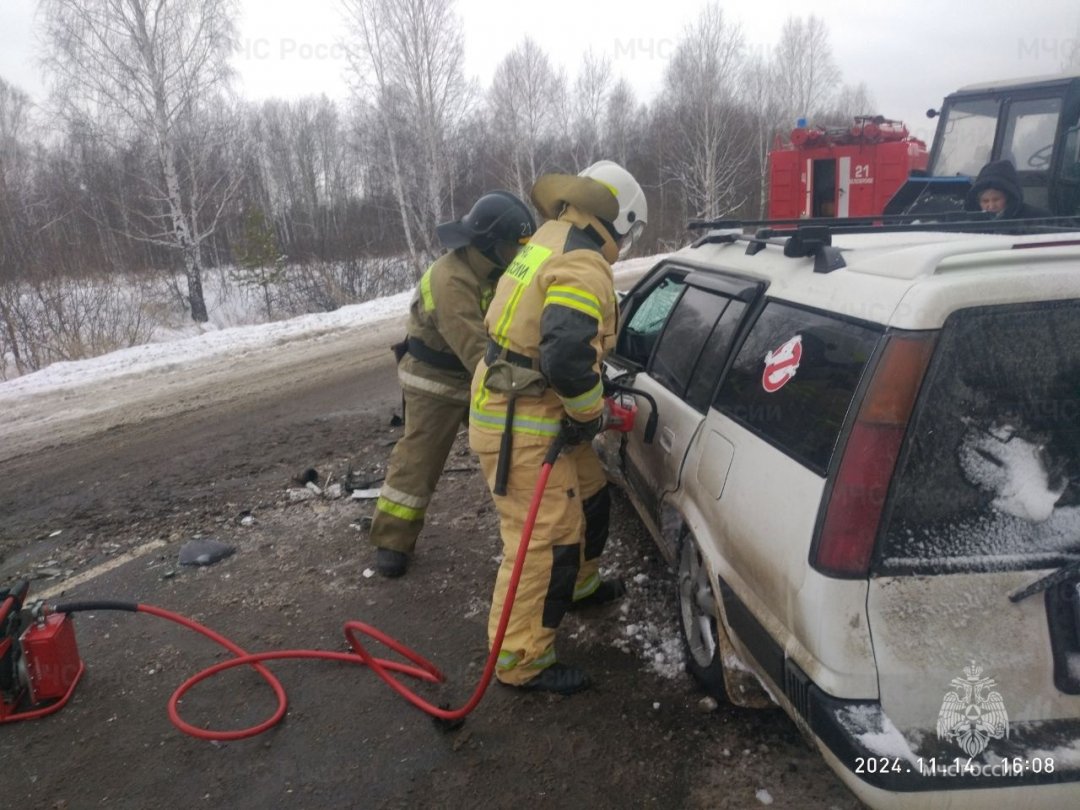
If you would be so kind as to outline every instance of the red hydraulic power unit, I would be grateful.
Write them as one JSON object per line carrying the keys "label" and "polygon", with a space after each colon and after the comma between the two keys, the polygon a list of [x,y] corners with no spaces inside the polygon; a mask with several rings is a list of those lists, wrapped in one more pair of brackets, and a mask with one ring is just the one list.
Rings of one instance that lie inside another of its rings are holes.
{"label": "red hydraulic power unit", "polygon": [[27,629],[21,640],[28,676],[31,704],[40,704],[46,701],[63,698],[81,673],[82,663],[79,656],[72,619],[66,614],[50,614],[41,622],[36,622]]}
{"label": "red hydraulic power unit", "polygon": [[23,611],[30,583],[23,581],[10,588],[0,588],[0,724],[41,717],[59,710],[69,701],[85,668],[79,656],[72,617],[66,613],[45,613],[42,605]]}
{"label": "red hydraulic power unit", "polygon": [[770,182],[768,215],[769,219],[798,219],[812,217],[850,217],[879,215],[890,198],[913,172],[925,171],[929,159],[925,142],[911,136],[902,123],[877,116],[856,118],[853,127],[835,129],[801,126],[792,130],[788,145],[778,141],[769,155],[769,178]]}

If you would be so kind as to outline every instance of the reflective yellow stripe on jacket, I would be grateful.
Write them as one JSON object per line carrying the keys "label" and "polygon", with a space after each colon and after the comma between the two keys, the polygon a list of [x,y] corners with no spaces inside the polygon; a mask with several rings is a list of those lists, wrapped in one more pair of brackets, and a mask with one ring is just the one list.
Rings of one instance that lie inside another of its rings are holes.
{"label": "reflective yellow stripe on jacket", "polygon": [[491,336],[500,346],[507,347],[507,336],[522,297],[539,268],[552,255],[552,250],[541,245],[531,243],[524,246],[504,273],[504,277],[516,282],[517,286],[502,313]]}
{"label": "reflective yellow stripe on jacket", "polygon": [[[490,394],[484,386],[480,386],[472,402],[470,413],[471,422],[484,428],[500,432],[505,431],[506,417],[506,410],[496,410],[485,407]],[[561,420],[519,413],[515,413],[511,429],[513,433],[545,437],[553,437],[558,434]]]}
{"label": "reflective yellow stripe on jacket", "polygon": [[431,276],[434,265],[430,265],[422,276],[419,287],[423,304],[424,310],[432,313],[435,309],[435,302],[432,289]]}

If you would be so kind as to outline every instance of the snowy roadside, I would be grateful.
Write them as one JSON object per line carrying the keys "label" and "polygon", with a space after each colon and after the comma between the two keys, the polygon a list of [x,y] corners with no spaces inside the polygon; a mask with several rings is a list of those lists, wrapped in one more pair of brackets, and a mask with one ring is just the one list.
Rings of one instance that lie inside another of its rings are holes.
{"label": "snowy roadside", "polygon": [[[412,291],[337,309],[333,312],[304,315],[282,321],[212,329],[191,325],[186,332],[177,330],[175,339],[141,345],[115,351],[98,357],[72,362],[57,362],[41,370],[0,384],[0,408],[23,396],[72,389],[109,378],[176,370],[181,367],[190,367],[221,356],[238,357],[279,347],[289,342],[324,338],[361,327],[387,323],[406,314]],[[618,286],[623,290],[664,256],[657,255],[616,263],[615,274]]]}

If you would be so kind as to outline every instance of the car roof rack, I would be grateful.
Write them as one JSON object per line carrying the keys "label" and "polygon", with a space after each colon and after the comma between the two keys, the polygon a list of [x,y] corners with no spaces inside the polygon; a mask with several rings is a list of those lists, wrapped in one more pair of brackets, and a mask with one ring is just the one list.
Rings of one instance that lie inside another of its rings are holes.
{"label": "car roof rack", "polygon": [[[1037,219],[1021,219],[1003,220],[985,212],[948,212],[944,213],[912,215],[908,214],[839,218],[768,219],[750,220],[722,219],[689,221],[688,230],[710,230],[707,234],[694,242],[690,247],[695,248],[708,244],[747,242],[746,255],[755,255],[770,245],[781,247],[785,256],[792,258],[814,257],[814,273],[829,273],[846,266],[841,249],[832,245],[833,235],[927,232],[1027,234],[1071,232],[1080,229],[1080,216],[1059,216]],[[744,232],[754,228],[753,236]]]}

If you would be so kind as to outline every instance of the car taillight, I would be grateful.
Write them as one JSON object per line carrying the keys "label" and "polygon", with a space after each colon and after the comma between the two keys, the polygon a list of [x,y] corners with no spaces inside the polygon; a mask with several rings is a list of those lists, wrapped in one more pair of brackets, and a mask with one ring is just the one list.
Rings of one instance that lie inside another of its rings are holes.
{"label": "car taillight", "polygon": [[868,574],[871,556],[891,478],[917,394],[935,345],[936,332],[896,334],[890,336],[846,443],[826,509],[812,563],[822,573],[843,577],[863,577]]}

